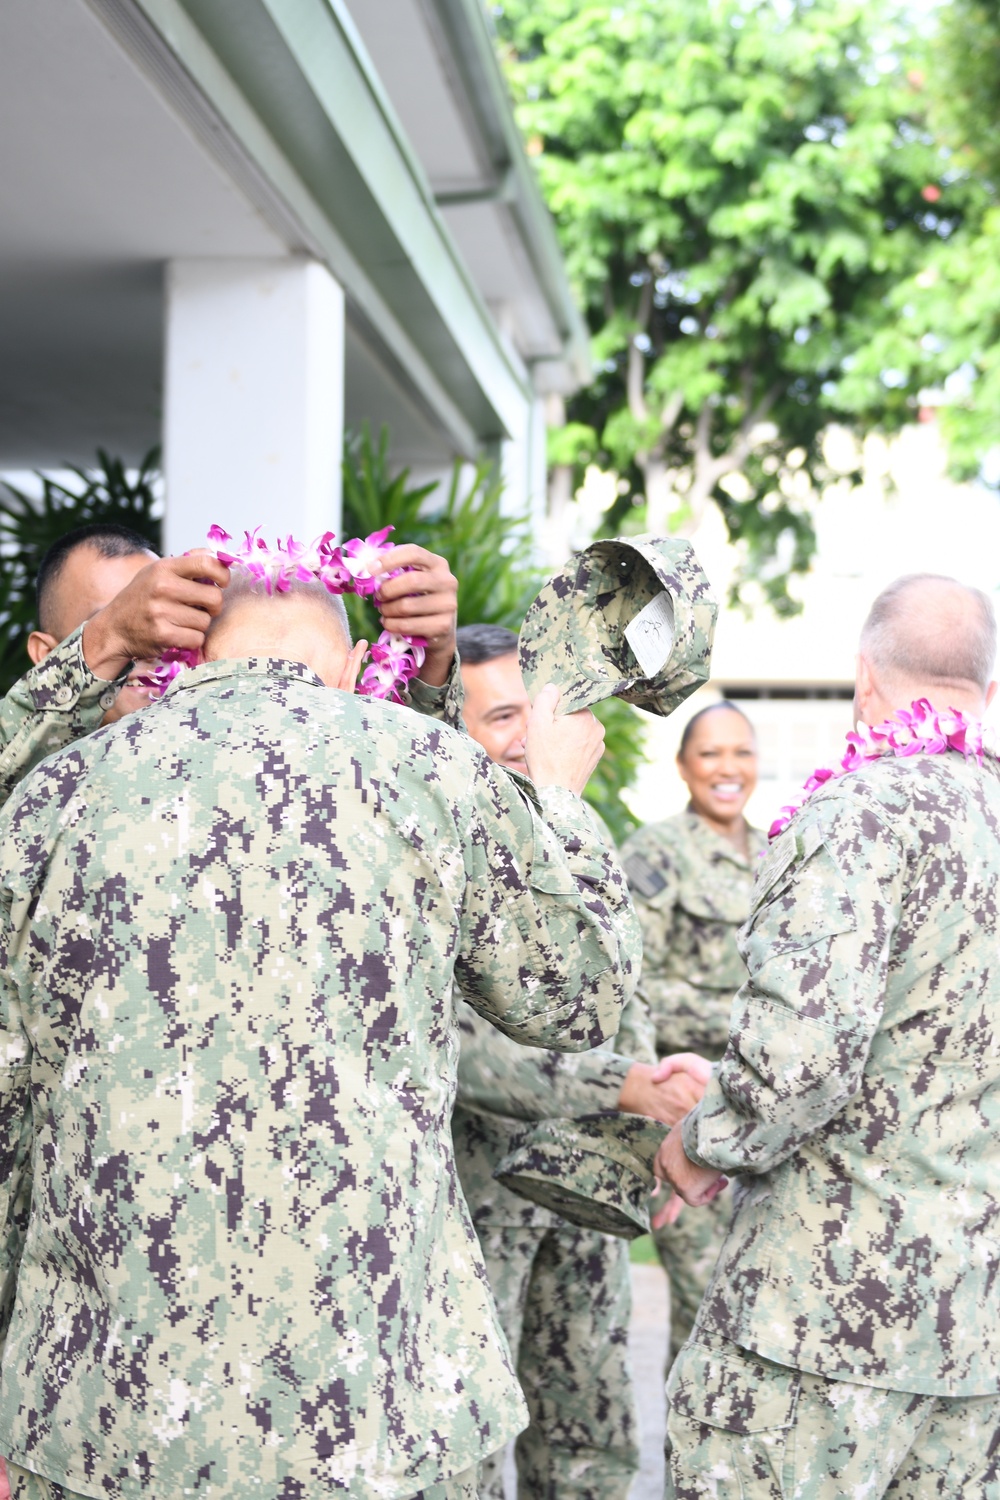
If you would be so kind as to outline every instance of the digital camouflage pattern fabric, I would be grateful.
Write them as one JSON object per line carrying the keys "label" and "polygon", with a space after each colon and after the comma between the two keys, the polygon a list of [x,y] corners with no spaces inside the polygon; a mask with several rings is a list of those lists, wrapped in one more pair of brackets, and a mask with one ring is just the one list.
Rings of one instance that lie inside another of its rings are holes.
{"label": "digital camouflage pattern fabric", "polygon": [[609,1112],[568,1119],[547,1119],[527,1127],[510,1140],[510,1149],[493,1174],[508,1189],[546,1207],[574,1225],[629,1239],[650,1232],[648,1200],[656,1185],[652,1165],[669,1128],[656,1121],[631,1114]]}
{"label": "digital camouflage pattern fabric", "polygon": [[107,709],[112,706],[125,674],[113,683],[96,678],[83,659],[81,626],[39,664],[31,668],[0,702],[0,803],[6,800],[22,777],[40,760],[97,727]]}
{"label": "digital camouflage pattern fabric", "polygon": [[[502,1324],[509,1335],[512,1356],[532,1419],[515,1443],[518,1500],[626,1500],[639,1466],[637,1421],[627,1345],[632,1295],[626,1242],[562,1223],[544,1232],[498,1227],[482,1232],[483,1249]],[[503,1500],[501,1453],[481,1464],[479,1500]]]}
{"label": "digital camouflage pattern fabric", "polygon": [[[621,855],[643,933],[643,956],[638,993],[648,1006],[655,1027],[658,1056],[689,1050],[716,1061],[727,1045],[733,998],[747,974],[737,943],[738,930],[749,916],[755,873],[768,842],[762,831],[749,829],[749,860],[690,809],[667,820],[638,829],[625,843]],[[657,1250],[670,1281],[670,1359],[674,1358],[690,1333],[730,1223],[733,1196],[726,1192],[698,1212],[683,1212],[677,1222],[653,1231]]]}
{"label": "digital camouflage pattern fabric", "polygon": [[[10,1465],[11,1500],[77,1500],[76,1494],[29,1471]],[[420,1491],[412,1500],[478,1500],[476,1470],[471,1470]]]}
{"label": "digital camouflage pattern fabric", "polygon": [[732,1227],[694,1330],[719,1334],[778,1363],[825,1377],[937,1397],[976,1397],[1000,1392],[1000,1076],[998,918],[1000,879],[1000,767],[948,753],[878,760],[816,792],[773,845],[759,872],[751,917],[739,940],[749,974],[734,1003],[730,1041],[721,1064],[683,1127],[684,1148],[693,1161],[743,1176]]}
{"label": "digital camouflage pattern fabric", "polygon": [[[613,1052],[605,1048],[573,1055],[516,1045],[456,997],[461,1035],[457,1099],[452,1121],[457,1170],[483,1249],[489,1282],[532,1420],[517,1441],[518,1482],[522,1500],[558,1494],[561,1500],[625,1500],[639,1463],[634,1400],[626,1348],[631,1293],[627,1258],[620,1243],[595,1232],[574,1229],[548,1210],[517,1195],[495,1180],[492,1173],[525,1121],[616,1107],[631,1061],[653,1061],[652,1034],[646,1009],[632,995],[626,1004]],[[480,1470],[480,1500],[503,1500],[502,1453],[485,1460]]]}
{"label": "digital camouflage pattern fabric", "polygon": [[0,1275],[4,1289],[0,1453],[83,1496],[181,1495],[272,1500],[336,1493],[362,1500],[400,1500],[460,1474],[519,1430],[526,1420],[454,1169],[449,1127],[458,1045],[450,991],[457,976],[469,1001],[510,1035],[566,1048],[595,1046],[615,1033],[639,939],[622,875],[572,793],[536,792],[549,825],[469,741],[404,709],[331,691],[294,662],[206,663],[177,679],[160,702],[52,757],[26,780],[0,816],[3,898],[0,907],[0,1154]]}
{"label": "digital camouflage pattern fabric", "polygon": [[721,1500],[730,1495],[749,1500],[963,1500],[994,1500],[1000,1492],[1000,1398],[996,1396],[943,1398],[852,1383],[794,1371],[706,1332],[683,1350],[669,1377],[666,1500]]}
{"label": "digital camouflage pattern fabric", "polygon": [[758,829],[749,829],[750,857],[746,857],[691,810],[639,829],[622,846],[621,857],[642,929],[643,955],[638,994],[646,1001],[655,1027],[658,1056],[688,1050],[718,1061],[727,1046],[732,1000],[747,974],[737,943],[737,933],[749,914],[755,875],[768,840]]}
{"label": "digital camouflage pattern fabric", "polygon": [[717,609],[708,581],[689,543],[679,539],[642,536],[594,542],[552,577],[529,608],[519,634],[519,658],[525,684],[532,699],[546,683],[556,683],[562,691],[561,710],[570,712],[617,696],[661,717],[669,714],[708,678]]}
{"label": "digital camouflage pattern fabric", "polygon": [[[489,1281],[532,1419],[516,1442],[518,1481],[522,1500],[557,1494],[564,1500],[625,1500],[639,1463],[634,1397],[627,1353],[630,1289],[628,1262],[621,1245],[606,1236],[573,1228],[548,1210],[517,1195],[495,1180],[492,1173],[525,1121],[615,1109],[631,1062],[654,1060],[652,1027],[645,1006],[633,995],[627,1000],[614,1047],[570,1055],[512,1043],[456,996],[461,1038],[457,1098],[452,1123],[458,1173],[483,1249]],[[502,1453],[485,1460],[480,1470],[480,1500],[503,1500]]]}
{"label": "digital camouflage pattern fabric", "polygon": [[[652,1236],[661,1263],[667,1273],[670,1311],[669,1330],[668,1369],[690,1335],[732,1220],[733,1192],[721,1193],[706,1206],[694,1211],[684,1210],[676,1222],[653,1229]],[[652,1215],[669,1200],[669,1190],[655,1194],[649,1209]]]}

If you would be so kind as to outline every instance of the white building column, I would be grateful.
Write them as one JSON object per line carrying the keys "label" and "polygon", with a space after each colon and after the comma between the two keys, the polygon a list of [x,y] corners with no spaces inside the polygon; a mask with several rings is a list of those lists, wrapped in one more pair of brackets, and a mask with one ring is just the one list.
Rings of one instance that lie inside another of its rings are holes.
{"label": "white building column", "polygon": [[303,541],[340,526],[344,377],[344,295],[324,266],[312,261],[176,260],[167,267],[164,403],[165,545],[168,552],[180,552],[203,543],[210,524],[218,522],[234,535],[261,524],[268,539],[291,533]]}
{"label": "white building column", "polygon": [[504,484],[503,509],[508,514],[530,517],[536,535],[543,526],[546,512],[546,431],[544,401],[535,396],[522,409],[519,426],[500,445],[500,466]]}

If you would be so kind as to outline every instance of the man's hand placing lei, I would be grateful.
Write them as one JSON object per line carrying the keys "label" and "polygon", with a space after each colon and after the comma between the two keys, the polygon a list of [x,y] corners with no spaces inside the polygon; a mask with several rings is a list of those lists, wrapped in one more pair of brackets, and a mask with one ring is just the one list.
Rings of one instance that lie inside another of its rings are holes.
{"label": "man's hand placing lei", "polygon": [[[243,542],[235,547],[231,535],[215,524],[207,532],[218,562],[230,569],[242,569],[268,592],[287,592],[295,581],[317,580],[333,595],[352,593],[372,598],[384,627],[356,688],[360,694],[401,702],[408,683],[421,672],[430,686],[446,682],[454,658],[457,584],[445,560],[416,545],[394,546],[386,541],[391,527],[337,546],[333,533],[326,533],[307,546],[288,535],[272,548],[260,535],[260,528],[245,532]],[[175,648],[166,650],[157,662],[143,663],[131,680],[158,697],[177,673],[198,663],[198,652]],[[367,643],[359,642],[352,652],[341,687],[351,691]]]}

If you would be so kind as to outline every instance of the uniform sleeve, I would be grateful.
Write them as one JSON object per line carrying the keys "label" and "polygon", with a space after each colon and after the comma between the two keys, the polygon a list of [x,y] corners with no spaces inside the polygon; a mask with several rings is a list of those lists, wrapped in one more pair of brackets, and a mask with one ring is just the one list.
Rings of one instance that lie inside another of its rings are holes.
{"label": "uniform sleeve", "polygon": [[670,914],[679,896],[679,876],[668,847],[641,830],[622,846],[622,861],[640,924],[642,939],[642,962],[637,991],[648,1015],[652,1017],[671,1011],[677,984],[676,976],[668,976],[667,964],[671,926]]}
{"label": "uniform sleeve", "polygon": [[435,719],[462,733],[467,733],[463,718],[464,693],[460,669],[460,657],[456,653],[447,682],[440,686],[429,685],[416,678],[411,680],[408,686],[407,698],[409,706],[424,715]]}
{"label": "uniform sleeve", "polygon": [[466,887],[455,973],[460,989],[473,1008],[518,1042],[581,1052],[611,1039],[618,1030],[624,1001],[633,990],[641,939],[625,879],[615,856],[600,840],[581,800],[563,788],[534,789],[477,755],[478,770],[469,789],[470,817],[462,830],[466,856]]}
{"label": "uniform sleeve", "polygon": [[458,1068],[457,1104],[474,1111],[528,1120],[573,1116],[616,1109],[631,1059],[603,1049],[575,1054],[520,1045],[504,1035],[462,1001],[458,1002],[461,1046]]}
{"label": "uniform sleeve", "polygon": [[637,992],[628,998],[622,1014],[620,1027],[614,1043],[615,1051],[632,1061],[655,1064],[657,1060],[655,1029],[647,1001]]}
{"label": "uniform sleeve", "polygon": [[30,1082],[30,1046],[21,1024],[19,1000],[12,974],[10,901],[0,909],[0,1356],[5,1343],[16,1292],[17,1278],[27,1228],[31,1193],[32,1112]]}
{"label": "uniform sleeve", "polygon": [[750,976],[735,997],[728,1048],[699,1105],[686,1117],[683,1128],[684,1150],[692,1161],[730,1173],[761,1173],[780,1163],[849,1103],[857,1091],[883,1008],[891,941],[901,915],[904,856],[893,834],[875,813],[843,794],[823,799],[806,808],[774,846],[758,875],[751,915],[739,942]]}
{"label": "uniform sleeve", "polygon": [[111,706],[125,674],[114,683],[96,678],[84,661],[81,626],[39,664],[24,675],[0,703],[0,804],[6,801],[19,781],[43,758],[97,728],[106,709]]}

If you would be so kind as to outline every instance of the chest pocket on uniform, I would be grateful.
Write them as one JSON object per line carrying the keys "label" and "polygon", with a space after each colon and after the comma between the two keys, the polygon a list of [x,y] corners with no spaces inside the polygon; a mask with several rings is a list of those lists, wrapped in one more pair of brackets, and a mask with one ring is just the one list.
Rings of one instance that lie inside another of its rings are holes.
{"label": "chest pocket on uniform", "polygon": [[719,861],[716,868],[700,869],[698,884],[682,882],[673,915],[676,951],[683,955],[688,977],[692,983],[725,992],[731,997],[745,980],[745,969],[737,947],[737,933],[749,915],[751,900],[751,882],[748,872],[740,870],[729,861]]}
{"label": "chest pocket on uniform", "polygon": [[741,882],[721,877],[718,881],[700,890],[686,890],[682,888],[676,904],[698,922],[705,923],[716,922],[736,929],[745,921],[749,913],[751,898],[751,886],[749,878]]}

